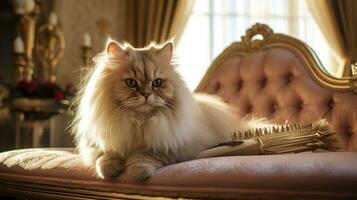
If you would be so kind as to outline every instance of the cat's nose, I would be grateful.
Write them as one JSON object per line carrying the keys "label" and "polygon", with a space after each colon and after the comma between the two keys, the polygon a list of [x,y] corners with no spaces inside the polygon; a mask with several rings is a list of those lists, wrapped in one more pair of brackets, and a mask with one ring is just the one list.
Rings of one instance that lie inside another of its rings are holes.
{"label": "cat's nose", "polygon": [[146,99],[152,94],[148,92],[143,92],[142,94],[145,98]]}

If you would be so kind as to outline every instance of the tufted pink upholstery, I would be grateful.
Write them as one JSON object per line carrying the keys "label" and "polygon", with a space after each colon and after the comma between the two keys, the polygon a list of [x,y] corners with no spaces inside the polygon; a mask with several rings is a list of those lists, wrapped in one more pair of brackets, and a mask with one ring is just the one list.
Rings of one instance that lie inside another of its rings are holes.
{"label": "tufted pink upholstery", "polygon": [[315,82],[308,73],[304,64],[299,57],[289,50],[282,47],[277,47],[255,52],[242,56],[234,56],[228,59],[215,69],[217,70],[202,91],[212,94],[218,94],[226,101],[238,108],[238,115],[245,116],[266,117],[276,122],[282,123],[287,120],[292,123],[297,122],[307,122],[326,118],[330,123],[332,129],[340,134],[347,150],[357,151],[357,96],[350,92],[344,92],[332,91],[322,87]]}

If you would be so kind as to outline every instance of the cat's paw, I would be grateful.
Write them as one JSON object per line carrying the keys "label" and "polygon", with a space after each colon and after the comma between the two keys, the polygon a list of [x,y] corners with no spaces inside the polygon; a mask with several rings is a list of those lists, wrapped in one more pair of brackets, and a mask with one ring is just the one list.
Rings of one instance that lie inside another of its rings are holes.
{"label": "cat's paw", "polygon": [[139,182],[145,181],[146,180],[152,176],[156,170],[156,167],[150,164],[144,163],[136,163],[127,167],[127,172],[130,177]]}
{"label": "cat's paw", "polygon": [[103,155],[97,159],[96,162],[96,171],[99,176],[104,179],[108,179],[116,177],[121,174],[124,170],[125,168],[124,161],[118,158],[108,155]]}

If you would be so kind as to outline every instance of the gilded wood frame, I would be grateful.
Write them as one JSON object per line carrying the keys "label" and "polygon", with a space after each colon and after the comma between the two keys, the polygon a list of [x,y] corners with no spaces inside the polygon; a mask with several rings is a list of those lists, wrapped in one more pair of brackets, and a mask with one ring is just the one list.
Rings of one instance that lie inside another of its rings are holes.
{"label": "gilded wood frame", "polygon": [[[345,92],[352,91],[357,94],[357,76],[355,75],[351,77],[339,78],[330,75],[323,66],[318,57],[311,47],[310,47],[305,43],[295,38],[283,34],[275,33],[273,31],[268,25],[257,23],[247,30],[245,35],[241,37],[242,42],[234,42],[221,53],[213,62],[197,87],[195,92],[205,91],[204,90],[208,82],[212,77],[217,68],[230,57],[239,56],[245,56],[245,55],[256,51],[265,50],[271,48],[280,47],[288,49],[298,57],[304,63],[306,63],[306,69],[313,79],[321,86],[336,91],[343,91]],[[258,35],[262,35],[263,39],[255,39],[253,38]]]}

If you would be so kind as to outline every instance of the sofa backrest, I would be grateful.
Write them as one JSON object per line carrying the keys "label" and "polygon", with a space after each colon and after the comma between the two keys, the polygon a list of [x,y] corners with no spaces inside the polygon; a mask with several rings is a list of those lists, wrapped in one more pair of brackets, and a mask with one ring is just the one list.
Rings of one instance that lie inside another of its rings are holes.
{"label": "sofa backrest", "polygon": [[[314,121],[324,118],[328,120],[332,130],[340,134],[347,150],[357,150],[357,97],[356,93],[357,77],[349,78],[336,78],[329,75],[324,68],[311,48],[303,42],[294,38],[281,34],[275,34],[267,25],[257,24],[248,29],[246,35],[242,37],[242,41],[234,43],[223,51],[212,64],[197,88],[195,92],[202,92],[219,95],[227,102],[237,108],[238,116],[259,117],[265,117],[279,123],[288,122],[293,123]],[[263,39],[254,39],[255,35],[261,35]]]}

